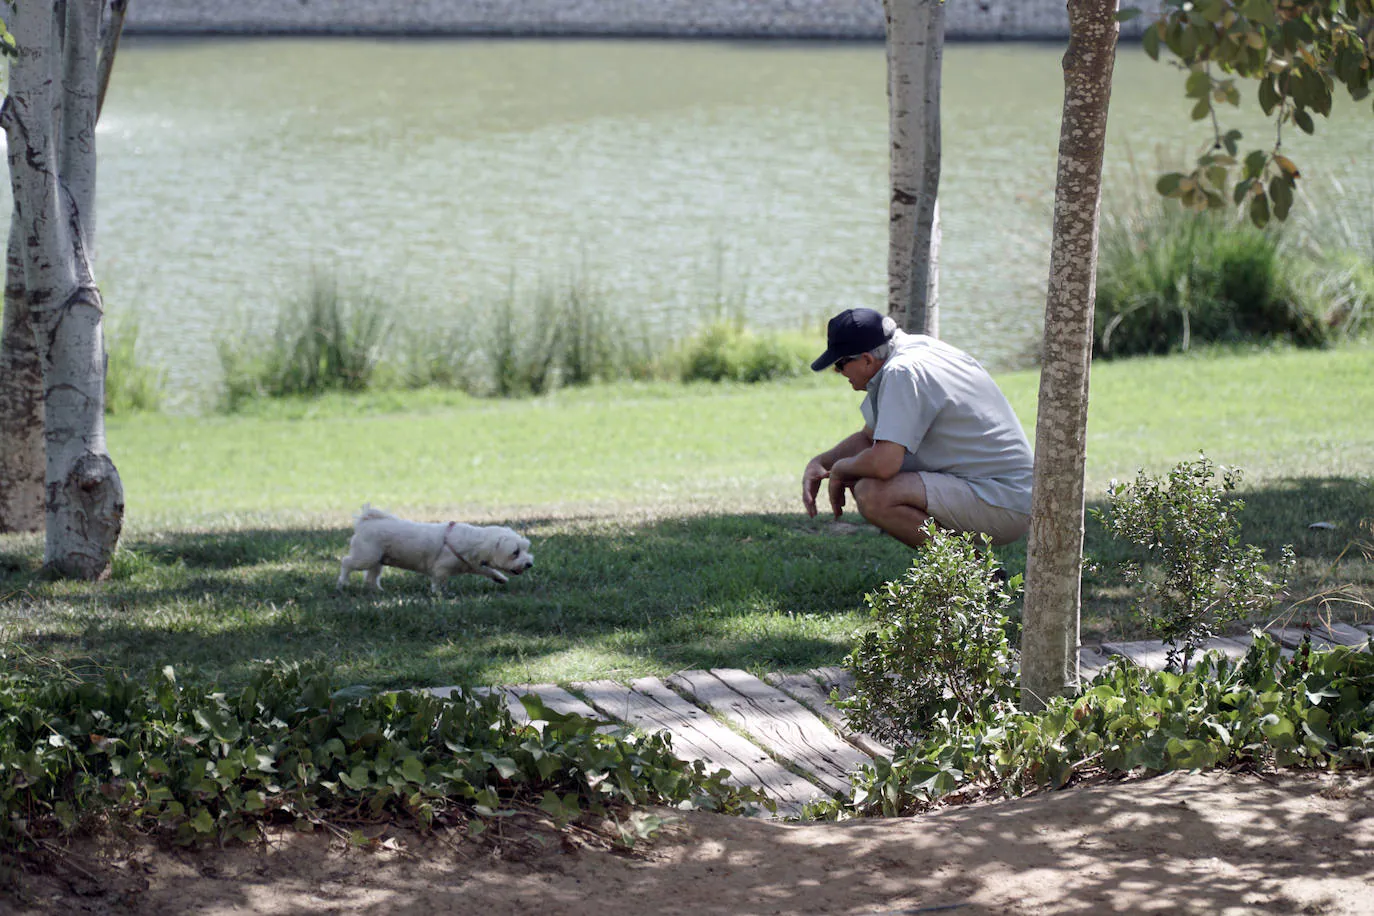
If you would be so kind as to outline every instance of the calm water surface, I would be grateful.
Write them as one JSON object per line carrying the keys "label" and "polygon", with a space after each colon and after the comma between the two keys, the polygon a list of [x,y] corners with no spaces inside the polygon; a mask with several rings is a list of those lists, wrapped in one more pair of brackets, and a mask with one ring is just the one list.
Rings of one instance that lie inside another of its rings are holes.
{"label": "calm water surface", "polygon": [[[141,357],[167,367],[172,385],[190,402],[203,395],[219,376],[214,342],[243,313],[266,319],[318,269],[392,296],[415,321],[444,321],[507,292],[562,281],[579,270],[617,305],[661,330],[683,332],[702,319],[702,303],[720,297],[740,303],[756,324],[795,327],[849,305],[885,306],[887,123],[883,50],[880,45],[574,41],[273,40],[126,41],[101,123],[97,269],[114,324],[137,317]],[[942,333],[994,366],[1007,367],[1028,349],[1041,318],[1062,84],[1057,46],[956,44],[947,49],[944,91]],[[1193,154],[1206,130],[1188,121],[1179,72],[1123,48],[1113,95],[1107,179],[1118,187]],[[1365,112],[1289,145],[1308,171],[1366,186],[1374,123]],[[1270,136],[1252,116],[1247,137]]]}

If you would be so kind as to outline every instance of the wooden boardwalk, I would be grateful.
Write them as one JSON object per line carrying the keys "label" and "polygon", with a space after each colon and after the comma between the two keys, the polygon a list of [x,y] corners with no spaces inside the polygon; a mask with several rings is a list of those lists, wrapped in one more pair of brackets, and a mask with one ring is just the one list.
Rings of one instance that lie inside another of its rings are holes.
{"label": "wooden boardwalk", "polygon": [[[667,678],[641,678],[626,684],[608,680],[576,682],[566,687],[552,684],[518,685],[498,688],[517,722],[531,721],[519,697],[535,693],[548,709],[605,721],[603,731],[624,728],[670,732],[675,752],[683,758],[702,761],[709,770],[726,769],[735,784],[762,789],[777,802],[780,816],[797,815],[805,803],[818,797],[844,795],[849,787],[848,774],[891,750],[869,736],[853,732],[829,699],[832,688],[846,694],[853,681],[840,667],[824,667],[803,674],[769,675],[763,680],[738,669],[685,670]],[[1087,679],[1116,656],[1155,670],[1164,668],[1165,648],[1160,642],[1112,642],[1079,650],[1082,676]],[[1374,627],[1333,624],[1311,630],[1314,645],[1368,646]],[[1213,639],[1206,647],[1236,657],[1243,655],[1251,639],[1247,636]],[[1298,646],[1306,632],[1296,628],[1271,629],[1288,655]],[[435,695],[449,696],[461,688],[431,688]]]}

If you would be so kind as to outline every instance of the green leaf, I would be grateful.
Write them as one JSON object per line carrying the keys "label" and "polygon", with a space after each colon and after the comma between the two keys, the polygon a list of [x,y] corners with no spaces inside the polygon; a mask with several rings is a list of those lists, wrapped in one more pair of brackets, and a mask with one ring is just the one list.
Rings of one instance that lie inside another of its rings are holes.
{"label": "green leaf", "polygon": [[1180,173],[1167,173],[1159,178],[1156,185],[1156,189],[1161,196],[1170,197],[1175,195],[1178,191],[1181,182],[1185,176]]}
{"label": "green leaf", "polygon": [[1314,133],[1315,126],[1311,116],[1303,109],[1299,108],[1294,110],[1293,115],[1293,119],[1297,126],[1306,133],[1310,135]]}
{"label": "green leaf", "polygon": [[1280,102],[1281,98],[1277,88],[1275,77],[1271,75],[1260,80],[1258,87],[1258,99],[1261,109],[1266,116],[1270,116]]}
{"label": "green leaf", "polygon": [[1185,96],[1189,98],[1205,99],[1210,95],[1212,82],[1208,73],[1202,69],[1195,69],[1189,75],[1185,84]]}
{"label": "green leaf", "polygon": [[1160,49],[1160,34],[1156,28],[1147,28],[1143,34],[1142,39],[1142,45],[1145,52],[1152,60],[1158,60]]}
{"label": "green leaf", "polygon": [[1272,28],[1277,26],[1274,10],[1271,0],[1245,0],[1240,7],[1241,14],[1253,21]]}
{"label": "green leaf", "polygon": [[1291,185],[1281,177],[1274,177],[1268,184],[1269,195],[1273,203],[1273,215],[1280,220],[1286,219],[1293,202],[1293,195]]}
{"label": "green leaf", "polygon": [[191,821],[191,825],[196,832],[203,835],[212,833],[214,829],[214,821],[211,815],[207,809],[202,808],[198,813]]}
{"label": "green leaf", "polygon": [[402,761],[401,768],[402,775],[410,782],[418,784],[423,782],[425,778],[425,769],[423,763],[416,757],[412,756],[406,758]]}

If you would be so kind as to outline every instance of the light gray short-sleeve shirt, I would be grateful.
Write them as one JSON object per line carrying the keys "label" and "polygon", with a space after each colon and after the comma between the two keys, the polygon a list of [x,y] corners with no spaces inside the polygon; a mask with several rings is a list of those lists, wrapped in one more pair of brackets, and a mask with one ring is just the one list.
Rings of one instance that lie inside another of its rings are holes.
{"label": "light gray short-sleeve shirt", "polygon": [[870,383],[861,410],[866,426],[873,430],[873,439],[896,442],[908,451],[901,470],[940,472],[965,479],[978,497],[991,505],[1030,514],[1033,456],[1029,442],[1009,402],[988,373],[972,356],[933,337],[895,332],[892,353]]}

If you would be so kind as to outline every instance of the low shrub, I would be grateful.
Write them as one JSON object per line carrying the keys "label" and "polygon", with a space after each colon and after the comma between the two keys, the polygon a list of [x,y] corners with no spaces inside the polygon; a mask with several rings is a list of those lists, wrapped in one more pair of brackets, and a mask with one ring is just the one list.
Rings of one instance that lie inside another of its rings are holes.
{"label": "low shrub", "polygon": [[1194,670],[1185,674],[1147,671],[1129,663],[1107,666],[1078,697],[1054,698],[1042,713],[1011,712],[969,725],[947,721],[918,744],[878,761],[856,776],[851,800],[814,804],[807,812],[813,817],[889,816],[919,812],[955,794],[965,798],[988,792],[1014,797],[1039,788],[1060,788],[1082,777],[1105,774],[1148,774],[1177,769],[1299,767],[1330,769],[1374,766],[1374,654],[1343,647],[1314,652],[1308,642],[1289,660],[1270,637],[1256,633],[1247,655],[1239,662],[1208,652]]}
{"label": "low shrub", "polygon": [[1105,511],[1092,510],[1110,534],[1135,546],[1138,558],[1125,564],[1125,581],[1139,589],[1134,609],[1152,633],[1168,645],[1168,665],[1177,672],[1184,669],[1193,655],[1227,622],[1254,618],[1271,609],[1285,585],[1294,561],[1292,547],[1286,547],[1276,567],[1266,563],[1259,546],[1241,544],[1239,518],[1245,502],[1230,495],[1242,480],[1240,468],[1217,467],[1202,454],[1195,460],[1178,463],[1164,480],[1141,471],[1133,483],[1112,482]]}
{"label": "low shrub", "polygon": [[747,328],[741,320],[717,319],[708,324],[690,338],[669,359],[680,365],[678,374],[682,381],[728,381],[752,383],[802,375],[808,372],[810,363],[819,350],[817,341],[799,334],[789,335],[776,332],[756,332]]}
{"label": "low shrub", "polygon": [[874,621],[843,664],[856,678],[852,697],[835,700],[855,728],[893,744],[906,745],[944,722],[967,727],[1014,707],[1018,695],[1008,675],[1017,659],[1007,637],[1011,627],[1007,614],[1021,577],[1004,584],[995,577],[996,559],[969,535],[953,535],[929,524],[929,539],[905,574],[864,597]]}
{"label": "low shrub", "polygon": [[1260,230],[1248,222],[1209,211],[1192,212],[1165,200],[1149,205],[1105,210],[1100,238],[1094,325],[1094,355],[1105,357],[1176,352],[1197,344],[1285,340],[1305,347],[1326,344],[1331,335],[1320,304],[1312,302],[1295,290],[1296,256],[1274,230]]}
{"label": "low shrub", "polygon": [[422,692],[377,693],[361,687],[340,688],[325,669],[267,665],[236,693],[180,684],[170,668],[140,684],[115,675],[94,682],[53,675],[0,674],[0,851],[23,849],[43,836],[74,831],[100,818],[171,837],[179,842],[255,840],[259,823],[287,823],[306,829],[323,823],[400,818],[425,826],[441,821],[480,830],[484,821],[536,806],[562,823],[624,805],[661,804],[731,811],[762,800],[755,792],[726,787],[723,772],[711,774],[674,756],[664,736],[600,735],[591,721],[538,708],[532,712],[549,723],[541,730],[515,725],[499,700],[444,700]]}

